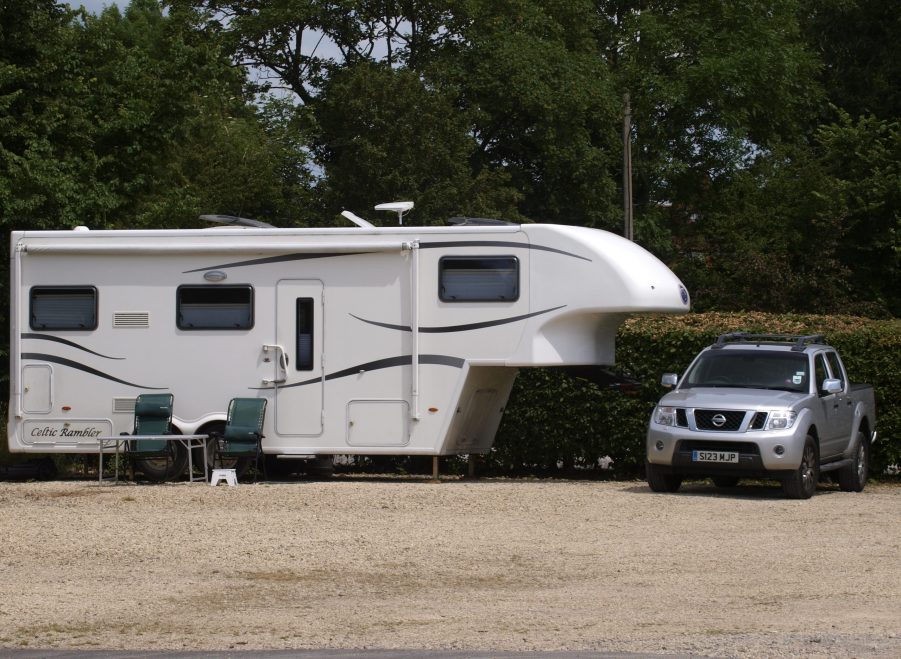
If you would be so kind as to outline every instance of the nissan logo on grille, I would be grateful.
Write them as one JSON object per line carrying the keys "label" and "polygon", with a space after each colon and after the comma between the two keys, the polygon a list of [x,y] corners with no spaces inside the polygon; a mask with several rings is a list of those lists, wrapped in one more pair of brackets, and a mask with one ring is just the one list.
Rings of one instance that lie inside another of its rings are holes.
{"label": "nissan logo on grille", "polygon": [[713,425],[719,428],[724,426],[727,421],[726,417],[722,414],[717,414],[712,417],[711,421],[712,421]]}

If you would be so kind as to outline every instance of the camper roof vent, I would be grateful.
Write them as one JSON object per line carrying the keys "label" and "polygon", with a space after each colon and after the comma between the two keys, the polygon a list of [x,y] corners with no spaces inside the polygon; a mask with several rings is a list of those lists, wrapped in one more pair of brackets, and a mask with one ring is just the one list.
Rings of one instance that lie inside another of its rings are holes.
{"label": "camper roof vent", "polygon": [[149,312],[115,312],[113,315],[113,327],[118,328],[149,328]]}
{"label": "camper roof vent", "polygon": [[270,224],[259,220],[228,215],[213,214],[211,215],[200,215],[199,219],[209,222],[237,226],[260,228],[277,228]]}
{"label": "camper roof vent", "polygon": [[90,230],[87,226],[81,225],[77,225],[79,226],[75,226],[72,230],[76,232],[87,232]]}
{"label": "camper roof vent", "polygon": [[456,216],[448,219],[446,223],[456,226],[514,226],[518,224],[516,223],[498,219]]}

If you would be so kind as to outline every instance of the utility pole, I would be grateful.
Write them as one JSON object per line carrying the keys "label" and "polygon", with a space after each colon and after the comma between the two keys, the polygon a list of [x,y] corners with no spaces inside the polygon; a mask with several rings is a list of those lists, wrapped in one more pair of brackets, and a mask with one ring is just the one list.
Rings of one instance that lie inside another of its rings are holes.
{"label": "utility pole", "polygon": [[633,230],[632,178],[631,147],[631,111],[629,94],[627,92],[624,96],[623,148],[623,196],[624,218],[624,235],[629,241],[634,241]]}

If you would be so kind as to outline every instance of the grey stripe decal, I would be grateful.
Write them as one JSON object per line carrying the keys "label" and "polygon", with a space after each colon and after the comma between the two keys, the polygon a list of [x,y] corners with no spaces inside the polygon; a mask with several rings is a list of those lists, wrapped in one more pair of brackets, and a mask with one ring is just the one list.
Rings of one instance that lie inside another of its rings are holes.
{"label": "grey stripe decal", "polygon": [[490,247],[519,248],[556,253],[591,262],[590,258],[584,257],[573,253],[558,249],[539,245],[506,241],[449,241],[445,242],[420,242],[420,249],[450,247]]}
{"label": "grey stripe decal", "polygon": [[[420,248],[425,249],[451,247],[491,247],[527,249],[555,253],[591,262],[591,259],[566,251],[540,245],[508,241],[443,241],[441,242],[420,242]],[[206,271],[213,269],[225,269],[256,265],[304,260],[363,254],[371,254],[372,252],[355,252],[342,253],[296,253],[207,266],[186,271],[182,274]]]}
{"label": "grey stripe decal", "polygon": [[[422,333],[446,333],[467,331],[503,325],[515,322],[555,311],[563,308],[568,305],[562,305],[557,307],[522,315],[491,321],[487,321],[462,325],[458,325],[431,327],[420,327],[418,331]],[[348,314],[352,317],[362,322],[389,329],[408,332],[412,332],[411,326],[386,323],[364,319],[353,314]]]}
{"label": "grey stripe decal", "polygon": [[215,265],[184,271],[183,274],[206,271],[213,269],[226,269],[247,266],[294,261],[344,256],[356,254],[372,253],[370,252],[348,252],[346,253],[296,253],[229,263]]}
{"label": "grey stripe decal", "polygon": [[[351,367],[322,377],[318,377],[295,383],[277,387],[281,389],[304,386],[323,382],[358,374],[362,371],[366,372],[401,366],[412,365],[412,355],[403,355],[403,356],[381,359]],[[462,368],[465,359],[442,355],[420,355],[419,364],[440,365]],[[252,387],[256,390],[272,388]]]}
{"label": "grey stripe decal", "polygon": [[24,339],[45,340],[60,343],[106,359],[117,360],[123,360],[126,358],[122,358],[107,356],[89,349],[69,340],[50,335],[35,333],[22,333],[20,338]]}
{"label": "grey stripe decal", "polygon": [[55,363],[88,373],[95,376],[132,387],[153,390],[165,390],[169,387],[154,387],[132,383],[115,377],[74,361],[52,355],[41,353],[22,353],[21,358],[24,359]]}

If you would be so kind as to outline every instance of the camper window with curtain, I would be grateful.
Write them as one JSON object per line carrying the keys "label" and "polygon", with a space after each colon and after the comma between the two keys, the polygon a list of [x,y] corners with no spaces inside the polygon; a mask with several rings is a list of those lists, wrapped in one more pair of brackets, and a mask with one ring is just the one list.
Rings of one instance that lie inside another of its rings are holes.
{"label": "camper window with curtain", "polygon": [[449,302],[498,301],[510,302],[518,300],[519,294],[519,260],[514,256],[494,256],[482,257],[450,256],[441,258],[439,262],[439,296],[441,301]]}
{"label": "camper window with curtain", "polygon": [[253,290],[251,286],[222,286],[213,285],[209,286],[180,286],[177,291],[177,328],[184,330],[209,329],[225,330],[248,329],[253,328]]}
{"label": "camper window with curtain", "polygon": [[97,328],[97,289],[92,286],[65,286],[53,287],[37,286],[30,289],[30,327],[34,330],[93,330]]}

